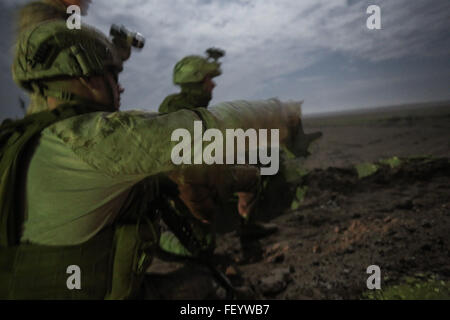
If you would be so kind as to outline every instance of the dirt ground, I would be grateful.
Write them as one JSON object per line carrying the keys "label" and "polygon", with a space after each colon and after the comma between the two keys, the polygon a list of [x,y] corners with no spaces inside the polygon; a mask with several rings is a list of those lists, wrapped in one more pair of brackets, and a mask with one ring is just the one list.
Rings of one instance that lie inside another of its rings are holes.
{"label": "dirt ground", "polygon": [[[241,291],[243,298],[270,299],[360,299],[367,291],[367,266],[374,265],[381,267],[381,288],[402,283],[407,276],[431,275],[447,287],[450,281],[450,104],[431,104],[408,107],[374,110],[363,113],[352,113],[304,118],[305,132],[323,131],[323,137],[312,149],[313,154],[303,164],[310,172],[300,182],[272,190],[260,218],[278,226],[278,233],[243,246],[236,231],[226,232],[219,236],[216,252],[220,268]],[[373,175],[360,179],[353,165],[365,162],[373,162],[394,156],[402,158],[402,165],[394,168],[384,165]],[[297,209],[290,209],[291,197],[298,186],[307,186],[305,197]]]}

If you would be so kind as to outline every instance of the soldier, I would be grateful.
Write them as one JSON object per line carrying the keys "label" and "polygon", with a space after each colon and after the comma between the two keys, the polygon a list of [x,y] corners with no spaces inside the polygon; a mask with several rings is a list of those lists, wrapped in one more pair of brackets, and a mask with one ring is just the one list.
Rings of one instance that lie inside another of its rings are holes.
{"label": "soldier", "polygon": [[[182,204],[173,199],[173,205],[179,213],[178,217],[183,216],[194,229],[204,230],[207,234],[203,234],[199,231],[194,233],[205,239],[196,239],[198,244],[204,242],[202,251],[211,253],[214,246],[214,234],[210,234],[214,228],[214,216],[220,212],[223,205],[233,193],[238,193],[238,211],[241,217],[241,235],[244,240],[269,235],[277,230],[275,225],[262,225],[254,222],[254,212],[256,208],[260,186],[260,177],[258,168],[251,166],[233,166],[219,169],[201,170],[201,174],[196,169],[190,169],[169,175],[171,179],[177,184],[178,192],[178,197],[182,200]],[[210,48],[206,51],[207,57],[193,55],[185,57],[176,64],[173,71],[173,82],[181,87],[181,93],[170,95],[164,99],[159,108],[160,112],[169,113],[184,109],[195,110],[208,107],[215,84],[212,79],[222,74],[221,65],[217,60],[225,55],[225,51],[215,48]],[[194,251],[198,253],[200,248],[193,248],[191,244],[184,242],[191,250],[186,250],[171,232],[164,232],[161,239],[163,248],[167,251],[171,251],[180,255],[189,255]],[[195,216],[193,220],[187,217],[191,215]]]}
{"label": "soldier", "polygon": [[[18,30],[18,39],[24,31],[46,21],[53,21],[57,20],[62,21],[66,21],[70,15],[67,11],[68,7],[75,5],[79,7],[82,15],[87,15],[87,13],[91,0],[38,0],[25,5],[19,11],[17,28]],[[131,45],[123,35],[118,34],[121,30],[117,31],[111,39],[114,44],[121,59],[125,62],[130,57],[131,51]],[[30,104],[27,110],[27,114],[42,111],[41,107],[46,105],[45,98],[37,92],[30,93]],[[110,29],[113,31],[119,28],[118,27]]]}
{"label": "soldier", "polygon": [[208,105],[212,98],[212,92],[215,86],[213,78],[218,76],[222,73],[218,59],[224,56],[225,52],[219,49],[211,48],[207,50],[208,57],[193,55],[185,57],[176,64],[173,71],[173,82],[181,87],[181,93],[170,95],[164,99],[159,108],[159,112],[167,113],[177,111],[181,109],[186,109],[207,108]]}
{"label": "soldier", "polygon": [[[70,15],[67,12],[67,8],[72,5],[76,5],[79,6],[82,15],[86,15],[90,4],[92,0],[40,0],[31,2],[23,6],[19,11],[17,27],[18,36],[27,29],[45,21],[54,20],[66,21]],[[45,105],[45,101],[41,95],[34,93],[36,94],[30,94],[30,104],[28,108],[28,113],[31,113],[40,111],[39,106]]]}
{"label": "soldier", "polygon": [[[68,30],[64,21],[52,20],[32,26],[23,31],[17,42],[13,68],[13,78],[19,86],[42,97],[39,108],[21,120],[1,126],[0,137],[0,294],[2,299],[115,299],[139,297],[145,271],[151,262],[159,241],[159,213],[153,201],[161,194],[159,183],[167,173],[181,170],[171,159],[171,150],[176,144],[170,140],[171,132],[180,127],[188,129],[193,137],[193,122],[202,120],[207,128],[245,128],[257,126],[280,129],[281,144],[288,143],[298,130],[298,105],[284,105],[276,101],[258,104],[259,113],[255,120],[253,104],[249,104],[251,119],[243,113],[235,120],[206,111],[195,112],[183,110],[167,115],[138,112],[117,112],[120,105],[120,87],[117,82],[118,74],[122,69],[122,60],[109,39],[94,29],[84,25],[81,30]],[[81,289],[73,289],[67,278],[72,266],[80,269]]]}

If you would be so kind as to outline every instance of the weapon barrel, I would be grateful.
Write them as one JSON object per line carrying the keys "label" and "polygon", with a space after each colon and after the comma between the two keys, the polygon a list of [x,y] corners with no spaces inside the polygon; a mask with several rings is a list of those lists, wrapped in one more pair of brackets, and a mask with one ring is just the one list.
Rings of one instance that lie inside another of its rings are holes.
{"label": "weapon barrel", "polygon": [[[301,121],[301,111],[302,101],[281,102],[277,99],[268,99],[270,100],[252,101],[244,101],[244,100],[220,103],[208,109],[209,115],[213,116],[219,129],[224,133],[226,129],[235,129],[239,128],[245,131],[252,128],[256,130],[265,129],[279,129],[280,146],[288,146],[292,144],[294,139],[298,136],[299,132],[303,133]],[[204,118],[208,118],[207,112],[203,112]]]}

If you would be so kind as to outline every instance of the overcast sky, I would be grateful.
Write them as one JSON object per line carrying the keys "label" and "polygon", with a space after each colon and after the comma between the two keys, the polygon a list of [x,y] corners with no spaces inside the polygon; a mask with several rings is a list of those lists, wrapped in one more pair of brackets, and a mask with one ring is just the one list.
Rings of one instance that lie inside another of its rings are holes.
{"label": "overcast sky", "polygon": [[[217,84],[212,104],[224,101],[243,99],[251,100],[278,97],[283,100],[305,100],[303,113],[311,113],[385,105],[450,99],[450,0],[444,0],[185,0],[94,0],[84,21],[108,33],[111,23],[123,24],[142,33],[148,39],[145,48],[139,52],[134,52],[121,76],[121,82],[126,90],[122,99],[122,108],[156,110],[165,96],[179,90],[172,83],[172,70],[175,63],[185,55],[202,54],[208,47],[215,46],[227,50],[223,60],[223,75],[214,80]],[[0,44],[1,118],[20,116],[18,97],[24,94],[12,83],[10,72],[12,45],[14,37],[13,14],[18,5],[28,1],[0,0],[0,26],[3,30]],[[367,7],[373,4],[381,6],[381,30],[370,30],[366,28]]]}

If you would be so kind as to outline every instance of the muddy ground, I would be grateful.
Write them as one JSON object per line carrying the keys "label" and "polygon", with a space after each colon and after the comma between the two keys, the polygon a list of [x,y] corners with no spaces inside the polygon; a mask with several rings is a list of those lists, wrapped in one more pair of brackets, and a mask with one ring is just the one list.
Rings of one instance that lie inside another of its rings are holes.
{"label": "muddy ground", "polygon": [[[216,252],[221,270],[228,275],[233,285],[240,288],[243,298],[272,299],[360,299],[369,291],[366,286],[368,265],[377,265],[381,268],[381,288],[403,283],[406,276],[432,276],[447,288],[450,278],[450,111],[449,104],[436,104],[358,113],[304,118],[305,132],[321,131],[325,134],[313,150],[313,155],[303,164],[311,172],[300,181],[272,190],[261,210],[261,219],[278,225],[278,232],[261,240],[242,246],[235,230],[236,222],[231,221],[227,230],[219,236]],[[373,175],[360,179],[353,165],[367,161],[375,161],[394,156],[403,158],[402,165],[394,168],[384,165]],[[290,200],[298,186],[308,186],[302,204],[295,210],[290,209]],[[432,156],[416,158],[412,156]]]}

